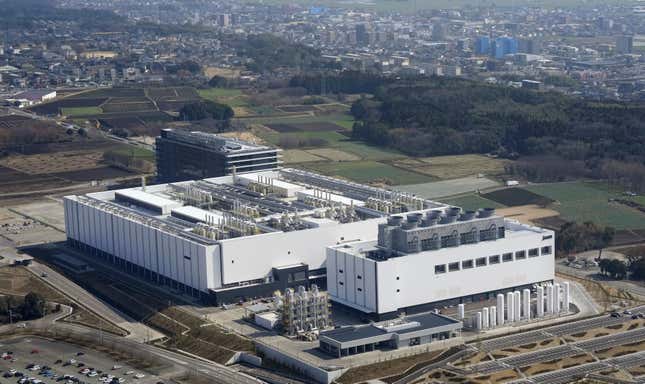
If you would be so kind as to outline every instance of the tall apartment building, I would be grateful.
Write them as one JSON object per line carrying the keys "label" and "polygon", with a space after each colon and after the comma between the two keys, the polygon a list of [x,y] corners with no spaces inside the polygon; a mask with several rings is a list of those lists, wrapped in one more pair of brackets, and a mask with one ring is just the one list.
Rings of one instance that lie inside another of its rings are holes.
{"label": "tall apartment building", "polygon": [[280,149],[270,147],[202,132],[194,132],[170,129],[164,129],[156,140],[157,180],[161,182],[172,182],[199,179],[229,175],[234,172],[243,173],[277,169],[280,163]]}

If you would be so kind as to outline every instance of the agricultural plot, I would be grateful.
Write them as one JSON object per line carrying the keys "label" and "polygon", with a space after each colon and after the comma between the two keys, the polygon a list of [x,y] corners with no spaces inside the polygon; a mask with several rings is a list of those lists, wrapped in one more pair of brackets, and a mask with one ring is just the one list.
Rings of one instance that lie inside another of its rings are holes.
{"label": "agricultural plot", "polygon": [[333,148],[320,148],[318,149],[313,149],[306,151],[310,154],[321,157],[328,160],[335,161],[357,161],[362,159],[354,154]]}
{"label": "agricultural plot", "polygon": [[297,112],[301,113],[312,112],[316,110],[317,109],[313,106],[309,105],[286,105],[282,106],[279,106],[276,108],[280,111],[288,113],[292,113]]}
{"label": "agricultural plot", "polygon": [[145,98],[145,92],[144,88],[98,88],[100,89],[91,90],[73,95],[73,99],[94,98]]}
{"label": "agricultural plot", "polygon": [[319,161],[325,161],[326,159],[315,155],[307,151],[302,150],[298,149],[292,149],[290,150],[286,150],[282,152],[282,157],[285,163],[289,164],[292,163],[301,163]]}
{"label": "agricultural plot", "polygon": [[522,188],[506,188],[487,193],[482,196],[485,198],[497,202],[503,205],[511,207],[514,206],[535,205],[544,206],[548,205],[554,201],[549,198]]}
{"label": "agricultural plot", "polygon": [[64,116],[72,118],[77,117],[100,114],[103,112],[102,108],[93,106],[91,107],[78,107],[60,108],[60,114]]}
{"label": "agricultural plot", "polygon": [[498,182],[485,178],[469,177],[464,178],[430,182],[419,184],[399,186],[394,189],[430,199],[436,199],[442,197],[448,197],[463,194],[497,186]]}
{"label": "agricultural plot", "polygon": [[337,176],[363,183],[379,183],[395,185],[404,184],[412,184],[427,181],[427,176],[394,167],[390,165],[373,161],[355,161],[353,162],[336,162],[310,163],[306,165],[307,168],[324,174]]}
{"label": "agricultural plot", "polygon": [[572,182],[570,183],[560,183],[533,185],[526,187],[527,191],[539,194],[555,201],[552,208],[558,211],[564,219],[578,222],[591,221],[599,225],[610,226],[620,230],[627,229],[645,229],[645,214],[610,200],[621,196],[619,192],[614,192],[603,184],[580,182]]}
{"label": "agricultural plot", "polygon": [[500,208],[504,207],[503,205],[491,200],[484,198],[477,194],[470,194],[462,196],[453,198],[441,199],[440,201],[447,204],[455,206],[460,207],[465,210],[474,210],[485,207],[490,208]]}
{"label": "agricultural plot", "polygon": [[424,158],[408,158],[396,161],[395,165],[412,169],[418,172],[442,179],[451,179],[483,174],[489,176],[496,176],[504,173],[504,167],[506,161],[481,155],[458,155],[454,156],[443,156]]}
{"label": "agricultural plot", "polygon": [[128,112],[151,111],[156,111],[157,108],[153,102],[149,101],[133,101],[123,102],[119,99],[110,99],[110,101],[102,105],[101,109],[106,113],[121,113]]}
{"label": "agricultural plot", "polygon": [[325,122],[312,122],[310,123],[281,123],[267,124],[266,126],[275,131],[280,133],[301,132],[317,132],[338,131],[344,129],[336,124]]}
{"label": "agricultural plot", "polygon": [[35,113],[45,115],[56,115],[61,114],[61,110],[68,109],[80,111],[83,108],[99,108],[108,98],[77,98],[74,95],[74,98],[56,100],[48,103],[40,104],[28,109]]}

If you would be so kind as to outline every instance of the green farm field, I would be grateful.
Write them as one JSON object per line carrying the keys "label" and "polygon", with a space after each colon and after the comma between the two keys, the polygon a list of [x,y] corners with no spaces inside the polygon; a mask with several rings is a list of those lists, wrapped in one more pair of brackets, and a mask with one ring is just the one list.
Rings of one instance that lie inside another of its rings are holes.
{"label": "green farm field", "polygon": [[381,181],[386,181],[395,185],[402,184],[413,184],[426,182],[432,180],[427,176],[401,169],[387,164],[374,161],[355,161],[351,162],[331,162],[311,163],[307,165],[307,169],[329,175],[334,175],[359,182],[366,183]]}
{"label": "green farm field", "polygon": [[611,226],[617,229],[645,229],[645,214],[633,209],[608,200],[615,198],[625,198],[621,193],[603,183],[579,182],[545,184],[526,186],[527,190],[546,197],[556,201],[550,206],[561,214],[562,218],[579,222],[592,221],[600,225]]}

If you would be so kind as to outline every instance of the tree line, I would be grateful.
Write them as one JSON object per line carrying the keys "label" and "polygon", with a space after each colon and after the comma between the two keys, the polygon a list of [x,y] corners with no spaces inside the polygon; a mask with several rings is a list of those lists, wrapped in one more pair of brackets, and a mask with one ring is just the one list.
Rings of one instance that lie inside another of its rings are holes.
{"label": "tree line", "polygon": [[[510,159],[527,158],[523,166],[513,169],[516,173],[548,181],[571,177],[581,173],[593,177],[606,178],[638,190],[645,190],[645,104],[615,101],[595,102],[568,96],[560,93],[511,88],[463,79],[438,77],[414,78],[394,78],[368,73],[357,75],[348,71],[336,74],[316,74],[293,77],[290,85],[305,87],[311,93],[321,93],[324,85],[330,92],[371,93],[373,97],[363,97],[353,103],[350,111],[356,120],[352,133],[353,138],[381,146],[392,147],[412,156],[431,156],[476,153],[491,153]],[[550,156],[552,163],[540,168],[540,161],[529,162],[541,156]]]}
{"label": "tree line", "polygon": [[0,315],[5,323],[12,321],[32,320],[43,317],[46,313],[46,303],[43,296],[34,292],[30,292],[23,298],[11,296],[4,296],[0,297]]}

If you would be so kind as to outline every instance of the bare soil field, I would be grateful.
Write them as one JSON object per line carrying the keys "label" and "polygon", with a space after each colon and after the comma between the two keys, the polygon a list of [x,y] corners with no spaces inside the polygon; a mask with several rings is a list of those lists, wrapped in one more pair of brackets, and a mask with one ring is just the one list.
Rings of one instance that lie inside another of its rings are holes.
{"label": "bare soil field", "polygon": [[95,180],[113,179],[133,176],[135,173],[122,169],[110,166],[104,166],[95,168],[82,170],[72,171],[57,173],[53,173],[52,176],[63,178],[75,182],[83,182]]}
{"label": "bare soil field", "polygon": [[520,369],[525,375],[530,376],[553,371],[567,368],[583,364],[589,363],[596,360],[590,355],[585,353],[579,355],[542,363],[539,363],[520,368]]}
{"label": "bare soil field", "polygon": [[531,204],[530,205],[518,206],[497,209],[497,214],[505,217],[514,219],[525,224],[537,224],[535,220],[542,219],[550,217],[559,216],[559,212],[551,209],[541,207],[537,205]]}
{"label": "bare soil field", "polygon": [[2,166],[0,166],[0,193],[10,193],[44,188],[42,186],[47,186],[49,188],[55,188],[64,186],[69,184],[68,182],[48,175],[31,175]]}
{"label": "bare soil field", "polygon": [[74,171],[96,168],[102,160],[102,153],[94,151],[70,151],[68,152],[46,153],[31,155],[16,155],[10,156],[0,161],[0,165],[11,168],[32,175],[38,175]]}

